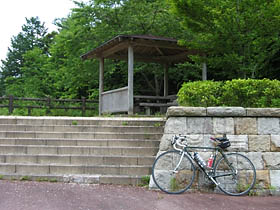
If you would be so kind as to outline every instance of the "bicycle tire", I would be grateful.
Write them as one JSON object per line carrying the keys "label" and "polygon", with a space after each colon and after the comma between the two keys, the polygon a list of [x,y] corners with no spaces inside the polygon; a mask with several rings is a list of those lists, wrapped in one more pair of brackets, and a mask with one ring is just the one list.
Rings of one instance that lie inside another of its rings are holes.
{"label": "bicycle tire", "polygon": [[[250,190],[254,187],[256,180],[256,171],[254,166],[252,162],[244,155],[237,153],[226,154],[226,157],[230,164],[229,166],[225,158],[221,157],[217,162],[214,169],[215,179],[217,181],[219,189],[226,194],[235,196],[239,196],[243,195],[248,194]],[[223,176],[223,175],[232,173],[232,170],[230,166],[231,165],[235,170],[234,174]]]}
{"label": "bicycle tire", "polygon": [[[160,190],[166,193],[171,194],[179,194],[184,192],[191,187],[195,177],[195,168],[193,163],[189,157],[184,154],[181,162],[179,166],[178,164],[182,155],[180,151],[172,150],[163,153],[158,156],[155,161],[152,168],[152,177],[155,184]],[[178,165],[176,172],[175,174],[174,170]]]}

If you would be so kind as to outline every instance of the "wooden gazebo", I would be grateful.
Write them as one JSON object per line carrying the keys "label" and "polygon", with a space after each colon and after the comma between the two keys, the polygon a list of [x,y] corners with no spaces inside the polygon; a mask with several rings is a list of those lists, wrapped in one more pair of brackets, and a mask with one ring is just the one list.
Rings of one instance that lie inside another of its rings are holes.
{"label": "wooden gazebo", "polygon": [[[81,56],[82,59],[90,59],[94,58],[99,59],[100,63],[99,72],[99,114],[105,113],[124,112],[128,112],[128,114],[133,114],[133,110],[134,106],[133,102],[134,97],[133,88],[133,67],[135,61],[154,63],[158,63],[164,65],[164,96],[168,96],[168,66],[188,60],[188,55],[198,54],[198,52],[194,50],[190,50],[184,47],[178,45],[176,39],[167,38],[142,35],[119,35]],[[104,92],[104,59],[115,59],[128,61],[128,86],[118,89]],[[203,65],[203,79],[206,79],[206,65]]]}

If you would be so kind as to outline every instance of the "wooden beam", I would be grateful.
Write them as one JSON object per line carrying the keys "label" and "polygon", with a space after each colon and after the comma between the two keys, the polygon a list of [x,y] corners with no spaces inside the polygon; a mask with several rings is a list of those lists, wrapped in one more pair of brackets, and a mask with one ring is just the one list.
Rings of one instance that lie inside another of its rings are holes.
{"label": "wooden beam", "polygon": [[207,66],[205,62],[202,64],[202,79],[203,81],[207,80]]}
{"label": "wooden beam", "polygon": [[133,45],[136,46],[141,46],[154,47],[170,49],[180,49],[184,50],[188,49],[186,47],[182,47],[177,45],[177,42],[173,42],[159,41],[155,41],[139,39],[135,39],[134,41],[133,39]]}
{"label": "wooden beam", "polygon": [[[181,61],[185,61],[188,60],[188,53],[186,52],[182,52],[182,53],[170,56],[156,56],[154,57],[150,56],[146,56],[134,55],[134,60],[137,61],[151,63],[157,63],[161,64],[170,63],[176,63]],[[115,54],[109,56],[106,58],[122,60],[127,60],[127,56],[122,54],[121,55]]]}
{"label": "wooden beam", "polygon": [[128,114],[131,115],[133,114],[133,110],[134,106],[133,101],[133,96],[134,92],[133,88],[133,83],[134,65],[134,53],[132,45],[128,46]]}
{"label": "wooden beam", "polygon": [[160,55],[164,56],[164,53],[157,47],[155,47],[157,51],[158,51]]}
{"label": "wooden beam", "polygon": [[165,97],[168,96],[168,91],[169,93],[168,88],[168,79],[169,81],[168,77],[169,79],[168,70],[168,64],[165,64],[164,69],[164,95]]}
{"label": "wooden beam", "polygon": [[102,113],[102,94],[104,91],[104,58],[99,58],[99,115],[103,114]]}
{"label": "wooden beam", "polygon": [[106,58],[111,55],[117,52],[127,48],[129,44],[127,43],[129,42],[123,42],[121,43],[120,43],[111,48],[108,49],[102,52],[98,55],[98,57],[102,57]]}

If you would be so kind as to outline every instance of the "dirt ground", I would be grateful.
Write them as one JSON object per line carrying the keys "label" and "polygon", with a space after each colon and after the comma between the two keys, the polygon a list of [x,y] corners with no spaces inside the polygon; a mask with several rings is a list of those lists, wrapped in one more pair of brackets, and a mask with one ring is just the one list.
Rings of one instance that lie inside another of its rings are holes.
{"label": "dirt ground", "polygon": [[273,196],[263,197],[252,197],[248,196],[236,197],[218,194],[196,193],[186,193],[178,195],[169,195],[161,192],[148,190],[144,188],[109,185],[86,185],[59,183],[39,182],[4,181],[0,181],[0,210],[191,210],[251,210],[280,210],[280,197]]}

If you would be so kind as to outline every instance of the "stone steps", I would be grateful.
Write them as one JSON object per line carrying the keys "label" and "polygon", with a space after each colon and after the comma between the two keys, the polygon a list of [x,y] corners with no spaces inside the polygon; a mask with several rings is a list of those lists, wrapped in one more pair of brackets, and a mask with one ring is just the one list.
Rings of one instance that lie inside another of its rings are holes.
{"label": "stone steps", "polygon": [[53,146],[23,145],[0,145],[0,154],[41,154],[64,155],[68,154],[95,155],[102,155],[106,154],[115,155],[136,155],[138,156],[151,155],[155,156],[159,148],[155,147],[113,147],[85,146]]}
{"label": "stone steps", "polygon": [[53,164],[53,163],[57,164],[80,165],[137,165],[152,165],[154,160],[154,156],[146,156],[142,157],[134,156],[117,156],[109,155],[111,156],[91,155],[44,155],[40,154],[36,155],[32,154],[33,155],[15,154],[9,154],[5,155],[0,155],[0,163],[9,163],[14,164],[18,163],[27,164]]}
{"label": "stone steps", "polygon": [[162,134],[161,133],[157,133],[152,136],[148,133],[124,133],[102,132],[43,132],[25,131],[27,132],[21,131],[0,131],[0,138],[46,138],[77,139],[113,139],[111,138],[118,139],[146,139],[144,140],[151,139],[156,139],[160,138]]}
{"label": "stone steps", "polygon": [[114,126],[106,125],[102,126],[94,125],[87,126],[79,125],[36,125],[22,124],[18,125],[10,124],[1,124],[0,129],[1,132],[15,131],[36,132],[73,132],[71,133],[78,132],[96,132],[107,133],[111,132],[120,133],[135,133],[139,132],[144,133],[162,133],[162,127],[148,126]]}
{"label": "stone steps", "polygon": [[0,169],[3,174],[23,174],[27,175],[38,174],[46,175],[51,174],[49,175],[80,174],[86,174],[105,175],[109,174],[118,175],[125,175],[129,176],[130,175],[134,176],[138,175],[139,176],[143,175],[151,174],[151,170],[149,165],[128,165],[130,166],[124,165],[70,165],[48,164],[27,164],[19,163],[21,164],[4,163],[0,163]]}
{"label": "stone steps", "polygon": [[110,184],[123,185],[127,185],[128,183],[131,185],[136,185],[134,186],[141,184],[141,182],[142,176],[114,175],[88,175],[80,174],[62,175],[64,176],[58,175],[51,175],[27,174],[23,174],[19,175],[19,174],[12,173],[10,174],[1,175],[2,180],[3,179],[12,180],[18,180],[37,181],[42,182],[40,181],[57,182],[71,182],[89,184]]}
{"label": "stone steps", "polygon": [[127,147],[158,147],[159,145],[159,141],[155,140],[151,140],[131,139],[110,139],[106,140],[102,139],[93,139],[95,140],[87,139],[60,139],[32,138],[0,138],[0,145],[40,145],[57,146],[61,145],[68,146],[106,146],[111,147],[115,146],[118,147],[122,146]]}
{"label": "stone steps", "polygon": [[26,177],[31,180],[49,180],[54,179],[58,181],[69,181],[89,183],[120,184],[137,184],[141,182],[141,177],[151,174],[151,168],[159,147],[159,142],[161,138],[165,121],[160,118],[81,118],[55,117],[24,117],[2,116],[0,119],[0,177],[7,179],[26,179]]}
{"label": "stone steps", "polygon": [[[49,125],[53,126],[54,125],[61,125],[65,126],[82,125],[88,126],[92,125],[109,126],[125,126],[123,127],[130,126],[152,126],[157,127],[164,126],[165,122],[162,118],[150,118],[146,117],[142,118],[134,118],[122,117],[118,118],[110,117],[109,118],[103,117],[94,117],[94,119],[90,117],[80,117],[82,118],[76,117],[35,117],[15,116],[1,116],[0,124],[29,125],[45,125],[43,126]],[[36,121],[36,124],[33,122]]]}

